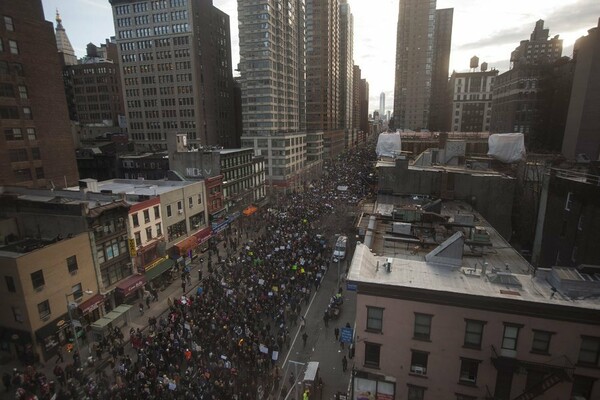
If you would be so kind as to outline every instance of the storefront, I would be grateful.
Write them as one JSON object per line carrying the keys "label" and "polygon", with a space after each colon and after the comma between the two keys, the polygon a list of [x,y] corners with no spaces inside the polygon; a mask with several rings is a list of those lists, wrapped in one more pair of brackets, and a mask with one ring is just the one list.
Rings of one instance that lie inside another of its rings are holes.
{"label": "storefront", "polygon": [[123,280],[117,285],[116,290],[116,294],[117,304],[124,304],[122,303],[132,304],[141,299],[142,297],[142,289],[146,282],[146,279],[144,275],[139,275],[135,274]]}
{"label": "storefront", "polygon": [[105,302],[105,297],[101,294],[95,294],[95,295],[79,304],[78,307],[78,311],[83,328],[87,331],[90,325],[95,321],[100,318],[101,314],[101,305]]}
{"label": "storefront", "polygon": [[205,250],[203,247],[209,240],[212,236],[212,232],[211,227],[205,227],[189,237],[174,245],[175,252],[171,255],[174,260],[183,257],[186,264],[190,262],[193,259],[197,257],[200,252]]}
{"label": "storefront", "polygon": [[146,282],[150,283],[153,287],[157,289],[161,289],[170,283],[171,279],[171,274],[172,269],[175,264],[175,261],[167,257],[161,257],[152,263],[148,265],[144,273]]}
{"label": "storefront", "polygon": [[12,357],[23,361],[27,348],[31,348],[32,342],[31,334],[25,331],[9,328],[0,328],[0,349],[4,352],[10,353]]}
{"label": "storefront", "polygon": [[70,336],[72,338],[68,314],[66,314],[49,323],[36,331],[35,333],[41,348],[41,354],[44,360],[46,361],[57,353],[58,347],[67,343]]}

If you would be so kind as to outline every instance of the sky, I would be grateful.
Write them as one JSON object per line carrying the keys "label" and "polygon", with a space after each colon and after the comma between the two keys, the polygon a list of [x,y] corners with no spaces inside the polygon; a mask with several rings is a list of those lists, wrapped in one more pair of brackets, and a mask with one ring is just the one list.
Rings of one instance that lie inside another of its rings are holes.
{"label": "sky", "polygon": [[[467,71],[470,58],[475,55],[502,73],[508,69],[510,53],[522,40],[528,39],[538,19],[543,19],[551,37],[558,34],[563,40],[563,55],[572,56],[573,45],[576,39],[587,34],[587,30],[598,25],[600,14],[600,0],[437,0],[437,8],[454,8],[451,56],[449,74],[453,71]],[[354,63],[361,67],[362,77],[368,79],[370,90],[370,112],[379,108],[379,96],[382,91],[386,96],[386,110],[393,110],[394,71],[396,36],[399,0],[347,0],[354,16]],[[98,45],[114,34],[111,6],[108,0],[42,0],[46,19],[54,22],[56,8],[60,11],[64,27],[78,57],[84,56],[86,44],[92,42]],[[237,0],[213,0],[214,5],[230,15],[233,67],[239,62],[237,18]]]}

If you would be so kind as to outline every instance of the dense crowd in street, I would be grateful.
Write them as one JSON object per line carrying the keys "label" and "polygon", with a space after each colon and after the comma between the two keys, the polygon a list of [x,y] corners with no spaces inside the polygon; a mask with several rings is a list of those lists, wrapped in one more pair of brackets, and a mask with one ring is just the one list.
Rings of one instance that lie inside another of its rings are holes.
{"label": "dense crowd in street", "polygon": [[[318,290],[321,280],[329,265],[331,254],[329,246],[319,234],[321,219],[338,206],[356,201],[368,194],[364,178],[375,155],[371,148],[355,150],[336,162],[326,164],[326,176],[307,185],[304,190],[287,195],[254,215],[255,224],[230,228],[224,237],[229,251],[225,254],[215,246],[211,248],[207,257],[208,273],[199,275],[198,288],[192,295],[169,299],[169,310],[158,318],[149,318],[147,330],[130,330],[128,338],[117,329],[102,342],[94,345],[97,358],[108,361],[110,367],[92,376],[82,376],[79,360],[63,369],[59,367],[52,378],[41,375],[32,367],[15,373],[13,387],[20,387],[16,399],[27,399],[30,393],[36,393],[39,399],[50,399],[55,391],[58,399],[75,399],[82,390],[91,399],[255,399],[259,387],[267,388],[282,378],[278,363],[291,344],[292,331],[303,326],[302,308],[308,304],[312,293]],[[133,357],[125,351],[127,338],[135,352]],[[190,277],[182,274],[182,282],[188,283]],[[339,185],[348,186],[340,191]]]}

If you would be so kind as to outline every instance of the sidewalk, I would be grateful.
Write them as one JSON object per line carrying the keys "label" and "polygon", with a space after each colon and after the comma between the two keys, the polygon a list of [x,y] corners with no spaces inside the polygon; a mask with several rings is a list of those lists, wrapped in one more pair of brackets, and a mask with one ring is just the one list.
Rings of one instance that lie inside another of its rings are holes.
{"label": "sidewalk", "polygon": [[[129,312],[130,323],[120,328],[123,334],[126,354],[132,350],[129,341],[130,328],[144,330],[148,327],[148,318],[153,317],[159,318],[169,309],[168,298],[172,300],[179,298],[184,294],[181,288],[181,279],[176,279],[164,290],[158,292],[159,301],[151,302],[149,309],[145,307],[144,314],[140,315],[138,308],[135,304]],[[82,365],[86,365],[89,356],[92,355],[95,361],[91,366],[84,367],[84,376],[94,376],[95,372],[106,369],[110,355],[105,351],[101,360],[97,360],[92,350],[94,341],[88,341],[85,345],[80,338],[81,358]],[[199,284],[198,273],[200,266],[199,258],[203,258],[202,269],[204,276],[208,275],[207,268],[209,251],[201,255],[190,264],[190,273],[192,284],[186,287],[185,295],[195,295]],[[45,363],[39,363],[35,364],[36,371],[45,374],[49,381],[56,381],[53,371],[56,364],[57,358],[53,357]],[[0,366],[0,375],[8,372],[11,376],[14,368],[21,372],[25,369],[19,360],[14,359]],[[237,252],[246,241],[253,240],[257,235],[250,226],[247,240],[245,234],[240,234]],[[16,387],[12,387],[7,393],[2,386],[0,399],[14,399]],[[66,365],[73,362],[72,353],[63,353],[64,361],[60,365],[64,369]],[[223,240],[218,245],[219,253],[223,259],[227,254]],[[214,269],[218,269],[218,256],[212,252],[212,264]]]}

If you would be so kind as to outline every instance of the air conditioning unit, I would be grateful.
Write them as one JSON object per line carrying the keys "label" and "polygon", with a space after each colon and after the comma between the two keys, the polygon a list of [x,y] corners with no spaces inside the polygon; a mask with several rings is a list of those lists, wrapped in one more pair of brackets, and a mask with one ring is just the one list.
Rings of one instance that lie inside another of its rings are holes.
{"label": "air conditioning unit", "polygon": [[77,269],[70,271],[70,275],[76,275],[78,273],[78,269]]}
{"label": "air conditioning unit", "polygon": [[40,319],[43,321],[46,321],[50,319],[50,314],[48,314]]}
{"label": "air conditioning unit", "polygon": [[44,285],[42,285],[40,286],[36,288],[35,287],[36,292],[40,292],[44,289]]}
{"label": "air conditioning unit", "polygon": [[179,215],[183,214],[183,210],[178,210],[178,214],[181,214]]}
{"label": "air conditioning unit", "polygon": [[426,373],[426,368],[425,368],[421,366],[411,366],[411,372],[420,375],[425,375]]}

